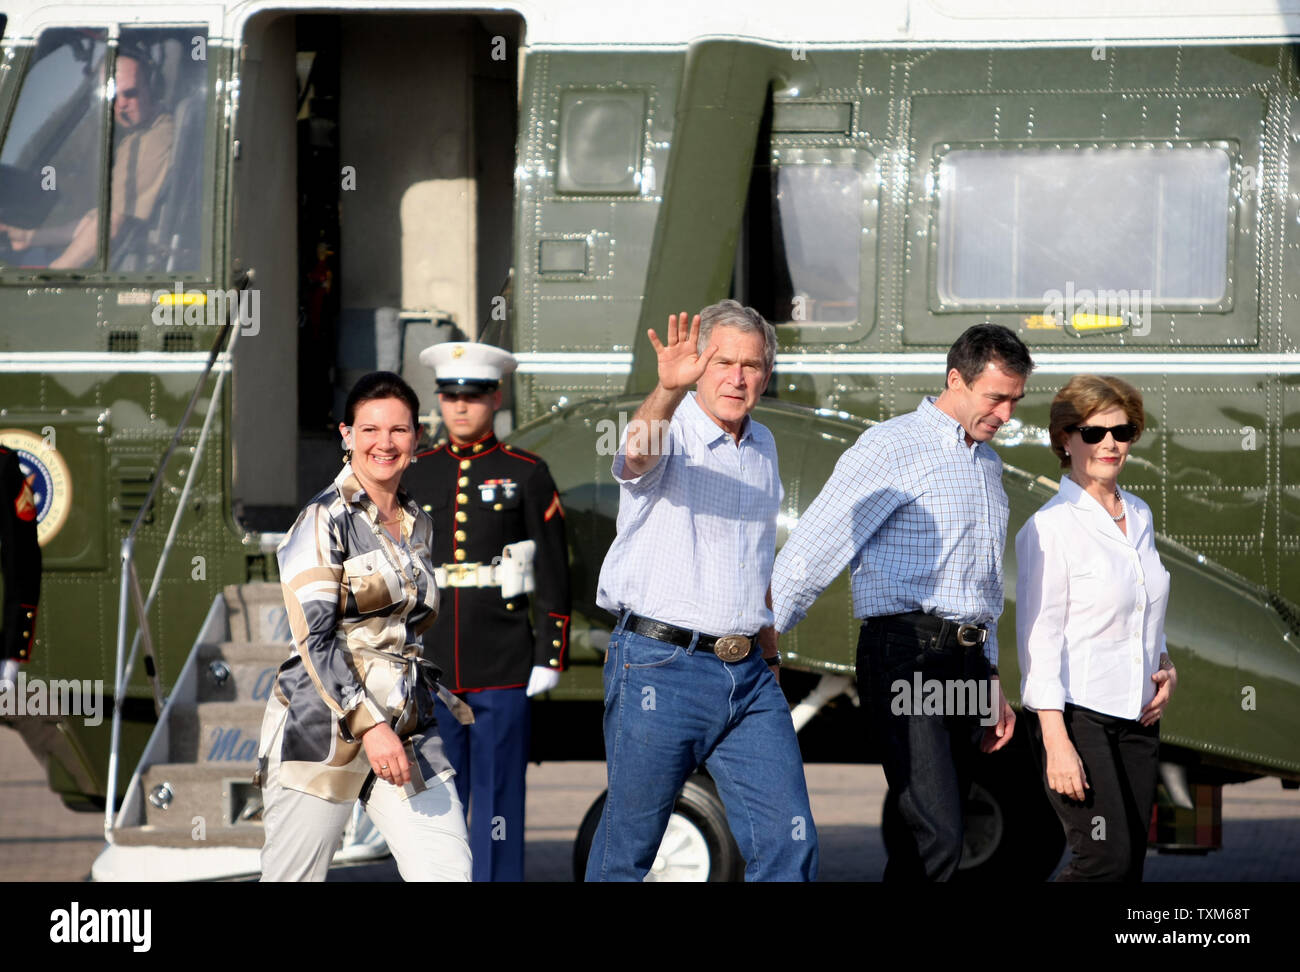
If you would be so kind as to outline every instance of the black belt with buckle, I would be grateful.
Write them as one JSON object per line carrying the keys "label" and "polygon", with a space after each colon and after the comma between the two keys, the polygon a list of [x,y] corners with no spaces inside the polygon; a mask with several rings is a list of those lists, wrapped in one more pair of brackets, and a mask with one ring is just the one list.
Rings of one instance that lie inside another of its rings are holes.
{"label": "black belt with buckle", "polygon": [[[683,647],[689,647],[697,632],[629,613],[623,628],[640,635]],[[697,649],[713,653],[726,662],[739,662],[750,655],[757,636],[750,637],[741,635],[712,636],[700,633],[695,645]]]}
{"label": "black belt with buckle", "polygon": [[903,630],[921,639],[934,639],[936,648],[945,648],[951,645],[966,648],[982,645],[987,641],[988,631],[984,626],[952,621],[920,612],[872,617],[865,622],[866,626],[878,626],[885,629]]}

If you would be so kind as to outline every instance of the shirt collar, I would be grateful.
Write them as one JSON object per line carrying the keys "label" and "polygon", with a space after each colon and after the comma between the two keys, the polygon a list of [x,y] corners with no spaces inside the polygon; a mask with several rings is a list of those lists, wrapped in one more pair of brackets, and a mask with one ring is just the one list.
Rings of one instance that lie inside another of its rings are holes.
{"label": "shirt collar", "polygon": [[[692,391],[687,394],[683,409],[678,409],[686,425],[694,430],[706,444],[711,444],[719,438],[725,436],[730,438],[730,433],[716,423],[698,402],[696,392]],[[751,436],[753,426],[751,416],[747,415],[744,420],[738,442],[742,442]]]}
{"label": "shirt collar", "polygon": [[1060,481],[1059,492],[1066,501],[1074,505],[1083,506],[1085,497],[1082,487],[1070,477],[1067,471],[1062,474]]}
{"label": "shirt collar", "polygon": [[[937,407],[937,396],[930,395],[925,397],[917,411],[922,420],[949,438],[954,438],[966,449],[966,429],[955,419],[947,414]],[[986,443],[976,441],[975,445],[980,446]]]}
{"label": "shirt collar", "polygon": [[1105,512],[1101,504],[1069,475],[1067,470],[1061,477],[1059,491],[1067,502],[1083,510]]}
{"label": "shirt collar", "polygon": [[1101,503],[1069,476],[1067,471],[1061,478],[1059,492],[1065,501],[1075,507],[1083,514],[1095,517],[1102,526],[1108,524],[1113,527],[1116,536],[1127,536],[1132,542],[1132,537],[1136,536],[1137,518],[1131,506],[1126,504],[1126,511],[1129,515],[1130,533],[1120,530],[1117,523]]}
{"label": "shirt collar", "polygon": [[[368,511],[377,514],[377,507],[360,482],[349,462],[345,462],[333,481],[344,501],[350,505],[359,506]],[[414,517],[418,513],[418,508],[403,487],[399,485],[397,493],[397,499],[400,506]]]}

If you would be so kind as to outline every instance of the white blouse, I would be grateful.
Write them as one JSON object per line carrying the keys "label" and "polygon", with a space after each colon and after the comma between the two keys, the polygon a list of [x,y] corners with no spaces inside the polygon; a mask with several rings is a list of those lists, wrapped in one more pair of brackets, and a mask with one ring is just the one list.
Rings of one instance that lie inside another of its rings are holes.
{"label": "white blouse", "polygon": [[1058,492],[1026,524],[1016,537],[1017,571],[1016,606],[1022,701],[1034,710],[1061,710],[1066,702],[1116,717],[1136,720],[1157,689],[1150,677],[1157,671],[1165,646],[1164,621],[1171,579],[1155,549],[1151,509],[1139,498],[1121,490],[1127,511],[1126,534],[1101,504],[1066,475]]}

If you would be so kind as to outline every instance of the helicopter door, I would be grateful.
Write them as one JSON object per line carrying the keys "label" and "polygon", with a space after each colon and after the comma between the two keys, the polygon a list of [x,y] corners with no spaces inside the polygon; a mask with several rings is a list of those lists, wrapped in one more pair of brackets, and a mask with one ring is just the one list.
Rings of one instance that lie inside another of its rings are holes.
{"label": "helicopter door", "polygon": [[397,371],[416,388],[424,415],[437,414],[432,374],[417,362],[420,349],[441,339],[479,336],[511,267],[517,94],[517,54],[524,22],[514,15],[356,13],[288,15],[271,11],[250,21],[242,51],[233,186],[234,225],[232,257],[238,269],[254,268],[265,326],[236,350],[234,435],[237,515],[246,526],[273,531],[287,529],[301,505],[333,479],[341,460],[338,426],[346,393],[359,376],[375,370]]}

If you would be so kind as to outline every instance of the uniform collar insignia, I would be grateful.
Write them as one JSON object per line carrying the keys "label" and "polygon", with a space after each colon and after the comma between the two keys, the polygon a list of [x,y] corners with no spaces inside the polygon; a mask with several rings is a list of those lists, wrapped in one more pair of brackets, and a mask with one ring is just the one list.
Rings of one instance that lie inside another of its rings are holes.
{"label": "uniform collar insignia", "polygon": [[462,445],[458,445],[448,440],[448,449],[451,454],[458,457],[472,458],[483,453],[495,445],[497,441],[494,432],[489,432],[486,436],[475,442]]}

